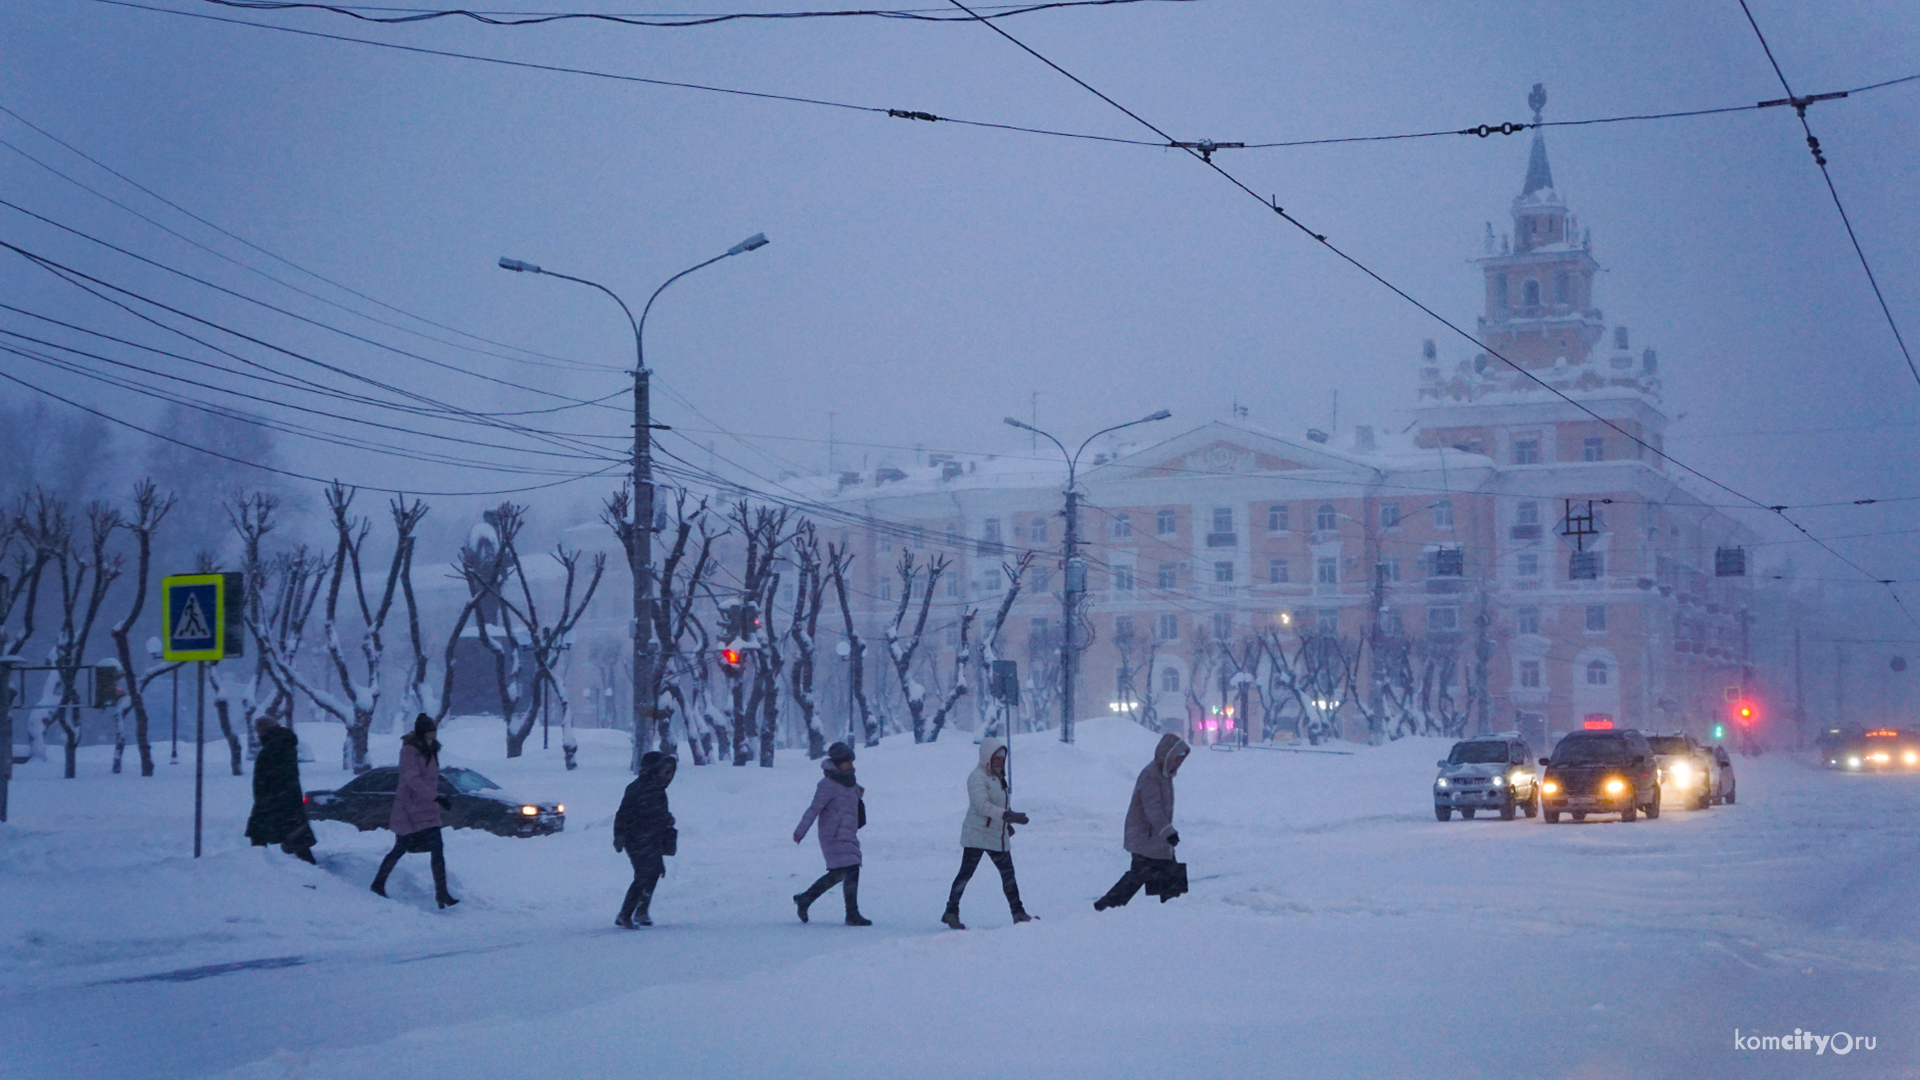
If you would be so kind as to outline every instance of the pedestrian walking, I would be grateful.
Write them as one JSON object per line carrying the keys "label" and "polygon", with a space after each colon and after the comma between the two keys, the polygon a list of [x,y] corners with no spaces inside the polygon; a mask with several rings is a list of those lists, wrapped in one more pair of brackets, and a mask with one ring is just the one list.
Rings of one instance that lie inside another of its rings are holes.
{"label": "pedestrian walking", "polygon": [[268,716],[257,721],[259,751],[255,761],[253,780],[253,806],[246,827],[246,835],[254,846],[280,845],[282,850],[310,864],[318,864],[311,851],[318,842],[307,817],[299,773],[297,735]]}
{"label": "pedestrian walking", "polygon": [[963,856],[941,922],[957,931],[966,929],[959,916],[959,902],[983,855],[991,859],[999,873],[1014,923],[1030,922],[1032,917],[1025,911],[1020,898],[1009,848],[1013,825],[1028,824],[1027,815],[1009,809],[1010,787],[1006,773],[1008,750],[1001,739],[990,737],[981,740],[979,765],[969,774],[967,785],[969,805],[962,831]]}
{"label": "pedestrian walking", "polygon": [[402,738],[398,772],[399,776],[388,826],[396,835],[394,845],[383,859],[371,887],[374,893],[386,897],[385,886],[389,876],[404,853],[429,853],[438,906],[443,909],[460,902],[449,893],[441,833],[443,808],[450,808],[450,800],[438,792],[440,747],[434,721],[424,713],[418,715],[412,733]]}
{"label": "pedestrian walking", "polygon": [[642,756],[639,774],[628,786],[613,822],[614,850],[626,852],[633,869],[633,880],[625,896],[615,925],[627,929],[653,925],[650,916],[650,903],[659,880],[665,873],[663,857],[677,854],[677,832],[674,818],[669,809],[666,790],[677,770],[677,757],[667,753],[651,750]]}
{"label": "pedestrian walking", "polygon": [[835,742],[822,763],[824,775],[817,786],[815,797],[794,831],[793,840],[798,845],[817,820],[819,842],[828,870],[804,892],[793,895],[800,921],[807,922],[810,905],[834,885],[842,884],[847,925],[868,926],[873,924],[858,911],[858,893],[861,859],[858,829],[865,825],[863,791],[855,780],[854,750],[844,742]]}
{"label": "pedestrian walking", "polygon": [[1173,859],[1180,838],[1173,824],[1174,800],[1173,778],[1192,748],[1182,739],[1169,732],[1161,737],[1152,762],[1139,773],[1125,820],[1124,847],[1132,856],[1132,866],[1094,906],[1096,912],[1127,904],[1142,887],[1164,902],[1186,892],[1186,866]]}

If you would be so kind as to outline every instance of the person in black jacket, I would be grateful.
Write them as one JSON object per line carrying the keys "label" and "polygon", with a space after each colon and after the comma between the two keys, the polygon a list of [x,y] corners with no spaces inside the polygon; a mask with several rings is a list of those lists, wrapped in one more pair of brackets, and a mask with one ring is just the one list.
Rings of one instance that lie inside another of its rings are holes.
{"label": "person in black jacket", "polygon": [[635,874],[615,924],[626,929],[652,925],[649,913],[650,902],[659,879],[665,873],[663,857],[675,854],[678,846],[674,818],[669,809],[666,791],[678,767],[674,755],[653,751],[642,756],[639,775],[628,786],[614,820],[614,850],[626,852]]}
{"label": "person in black jacket", "polygon": [[283,851],[311,864],[318,864],[311,850],[318,841],[307,819],[299,773],[296,735],[270,718],[262,717],[257,724],[260,746],[253,774],[253,806],[245,832],[255,847],[278,843]]}

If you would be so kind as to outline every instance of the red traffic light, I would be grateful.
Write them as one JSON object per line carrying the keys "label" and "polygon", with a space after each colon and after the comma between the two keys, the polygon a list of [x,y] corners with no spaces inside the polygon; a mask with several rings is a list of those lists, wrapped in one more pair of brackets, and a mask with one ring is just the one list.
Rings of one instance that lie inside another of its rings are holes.
{"label": "red traffic light", "polygon": [[729,648],[721,651],[721,656],[722,662],[729,667],[736,667],[740,665],[741,661],[741,654],[738,649]]}
{"label": "red traffic light", "polygon": [[1743,700],[1733,703],[1732,709],[1733,719],[1742,726],[1751,726],[1756,720],[1758,716],[1758,710],[1756,704],[1749,700]]}

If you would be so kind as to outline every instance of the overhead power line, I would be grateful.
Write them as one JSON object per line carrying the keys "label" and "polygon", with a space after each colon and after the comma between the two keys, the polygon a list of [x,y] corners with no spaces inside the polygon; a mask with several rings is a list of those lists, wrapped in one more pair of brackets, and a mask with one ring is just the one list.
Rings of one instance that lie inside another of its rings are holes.
{"label": "overhead power line", "polygon": [[1739,0],[1741,7],[1781,85],[1788,95],[1786,99],[1762,103],[1767,106],[1792,105],[1805,134],[1807,145],[1820,172],[1852,246],[1915,383],[1920,384],[1920,370],[1891,311],[1882,288],[1866,255],[1832,178],[1824,152],[1807,119],[1807,107],[1815,102],[1848,96],[1847,92],[1811,95],[1804,97],[1796,96],[1773,52],[1745,0]]}
{"label": "overhead power line", "polygon": [[[583,20],[646,28],[696,28],[737,21],[780,21],[862,17],[925,22],[960,22],[1002,19],[1031,13],[1072,8],[1118,6],[1145,3],[1193,3],[1199,0],[1060,0],[1022,5],[982,8],[987,14],[972,17],[955,15],[944,9],[858,9],[720,13],[707,15],[689,14],[638,15],[588,12],[575,13],[487,12],[464,10],[403,9],[274,0],[204,0],[209,3],[232,8],[273,11],[305,9],[325,11],[372,23],[401,24],[462,17],[487,25],[508,27]],[[369,14],[365,12],[390,12],[394,14]]]}
{"label": "overhead power line", "polygon": [[[92,0],[96,3],[411,53],[538,71],[880,115],[896,119],[953,124],[976,128],[1108,144],[1189,151],[1199,155],[1203,142],[1178,140],[1147,124],[1161,139],[1146,140],[944,116],[925,110],[860,104],[820,98],[654,78],[381,41],[150,5],[126,0]],[[1751,104],[1573,120],[1487,124],[1395,134],[1238,143],[1233,147],[1207,139],[1208,153],[1231,147],[1252,150],[1451,137],[1481,137],[1515,134],[1540,127],[1576,127],[1675,119],[1753,111],[1768,107],[1769,103]],[[1842,97],[1920,80],[1920,73],[1836,93]],[[958,21],[990,22],[978,16]]]}
{"label": "overhead power line", "polygon": [[[1771,506],[1663,452],[1632,432],[1514,362],[1333,243],[1281,207],[1276,200],[1261,196],[1209,156],[1192,147],[1183,151],[1342,260],[1444,326],[1525,377],[1650,452],[1661,455],[1691,475],[1758,508],[1773,510],[1778,517],[1838,560],[1868,579],[1885,583],[1882,579],[1819,538],[1787,515],[1783,506]],[[982,20],[980,24],[1160,137],[1173,141],[1166,132],[1019,40],[998,24]],[[1910,610],[1890,583],[1886,589],[1909,620],[1920,626],[1920,617]],[[961,0],[949,0],[956,8],[973,13]]]}

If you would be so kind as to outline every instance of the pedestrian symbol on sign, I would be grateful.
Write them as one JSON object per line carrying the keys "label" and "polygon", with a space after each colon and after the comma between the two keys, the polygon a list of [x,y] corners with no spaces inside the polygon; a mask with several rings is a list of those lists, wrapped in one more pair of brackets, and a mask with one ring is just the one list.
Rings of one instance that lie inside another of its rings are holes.
{"label": "pedestrian symbol on sign", "polygon": [[225,575],[211,574],[171,576],[163,580],[163,610],[165,614],[163,656],[169,662],[198,661],[216,661],[234,653],[226,639],[229,632]]}
{"label": "pedestrian symbol on sign", "polygon": [[214,635],[202,611],[199,598],[195,591],[188,591],[183,611],[173,630],[173,636],[176,642],[210,640]]}

